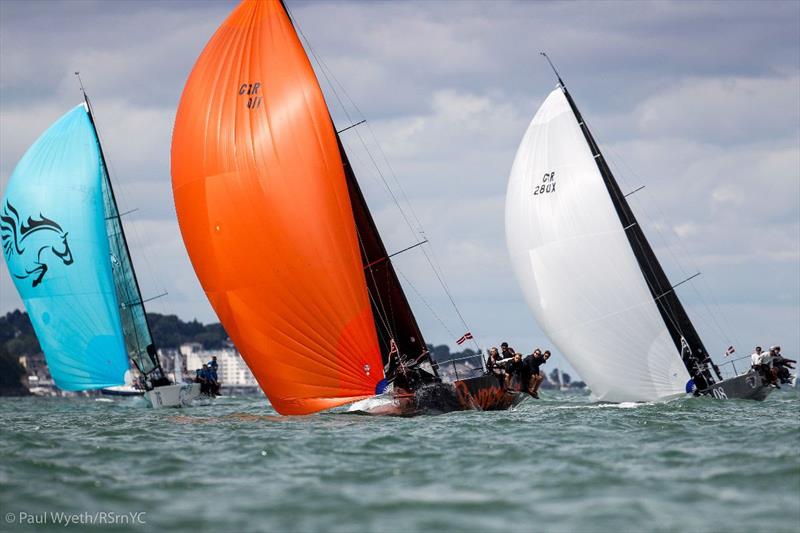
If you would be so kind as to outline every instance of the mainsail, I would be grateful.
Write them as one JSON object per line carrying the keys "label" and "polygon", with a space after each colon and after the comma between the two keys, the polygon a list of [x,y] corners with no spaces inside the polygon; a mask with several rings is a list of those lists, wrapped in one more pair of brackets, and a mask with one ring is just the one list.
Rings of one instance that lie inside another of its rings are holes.
{"label": "mainsail", "polygon": [[691,372],[696,380],[705,378],[697,366],[704,361],[705,349],[675,295],[582,118],[562,84],[549,95],[533,119],[521,143],[512,168],[507,192],[506,223],[507,242],[516,274],[529,305],[542,328],[589,385],[597,399],[608,401],[648,401],[683,393]]}
{"label": "mainsail", "polygon": [[64,390],[79,391],[123,384],[125,371],[129,369],[109,255],[110,251],[106,231],[103,194],[104,172],[94,130],[86,106],[82,103],[54,123],[26,152],[12,174],[0,208],[0,227],[5,259],[14,282],[25,305],[56,385]]}
{"label": "mainsail", "polygon": [[356,401],[382,391],[385,381],[375,318],[367,287],[352,198],[354,189],[348,185],[339,144],[319,84],[284,7],[277,1],[246,1],[239,5],[211,38],[190,74],[177,113],[172,146],[173,192],[182,235],[196,272],[210,302],[276,410],[283,414],[305,414]]}

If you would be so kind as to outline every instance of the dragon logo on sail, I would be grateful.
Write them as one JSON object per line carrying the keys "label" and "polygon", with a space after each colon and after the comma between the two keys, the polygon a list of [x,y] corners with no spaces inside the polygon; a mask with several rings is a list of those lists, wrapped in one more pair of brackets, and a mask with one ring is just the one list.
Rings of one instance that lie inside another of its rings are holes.
{"label": "dragon logo on sail", "polygon": [[67,239],[68,235],[58,223],[44,216],[40,213],[38,218],[28,217],[26,222],[21,219],[18,212],[8,200],[0,215],[0,239],[2,243],[4,253],[11,267],[10,259],[15,255],[25,259],[22,265],[24,273],[11,272],[18,280],[33,277],[32,286],[36,287],[40,284],[48,270],[47,257],[46,253],[48,249],[52,255],[59,259],[67,266],[73,264],[73,257]]}

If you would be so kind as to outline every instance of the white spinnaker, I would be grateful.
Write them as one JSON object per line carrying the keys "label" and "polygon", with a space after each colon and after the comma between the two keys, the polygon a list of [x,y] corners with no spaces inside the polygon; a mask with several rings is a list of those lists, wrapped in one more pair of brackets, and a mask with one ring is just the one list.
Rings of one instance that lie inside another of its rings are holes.
{"label": "white spinnaker", "polygon": [[589,386],[596,400],[614,402],[655,400],[683,393],[689,377],[645,281],[586,140],[563,92],[557,88],[547,98],[532,121],[520,145],[511,171],[506,200],[506,237],[514,271],[537,322]]}

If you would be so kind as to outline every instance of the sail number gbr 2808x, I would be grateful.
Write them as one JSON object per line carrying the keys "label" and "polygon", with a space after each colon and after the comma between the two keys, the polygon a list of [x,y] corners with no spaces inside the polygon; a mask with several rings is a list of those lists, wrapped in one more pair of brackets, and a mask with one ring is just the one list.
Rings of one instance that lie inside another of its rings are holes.
{"label": "sail number gbr 2808x", "polygon": [[555,191],[556,184],[555,179],[555,172],[553,171],[543,174],[542,180],[540,184],[535,185],[533,195],[539,195],[551,193]]}

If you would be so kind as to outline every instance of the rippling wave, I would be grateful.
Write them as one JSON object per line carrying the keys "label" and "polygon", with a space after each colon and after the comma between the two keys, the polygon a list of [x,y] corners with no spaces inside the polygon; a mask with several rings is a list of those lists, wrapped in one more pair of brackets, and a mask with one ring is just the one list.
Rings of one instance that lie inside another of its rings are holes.
{"label": "rippling wave", "polygon": [[[777,391],[765,402],[690,399],[648,404],[597,404],[580,395],[556,392],[507,412],[462,412],[412,418],[370,417],[341,412],[289,418],[278,416],[264,398],[221,398],[212,406],[160,411],[145,409],[142,399],[0,399],[2,434],[0,441],[0,508],[6,513],[145,512],[144,523],[117,527],[113,530],[276,531],[740,531],[799,531],[800,523],[800,400],[795,391]],[[52,523],[34,526],[0,521],[0,530],[65,529]]]}

